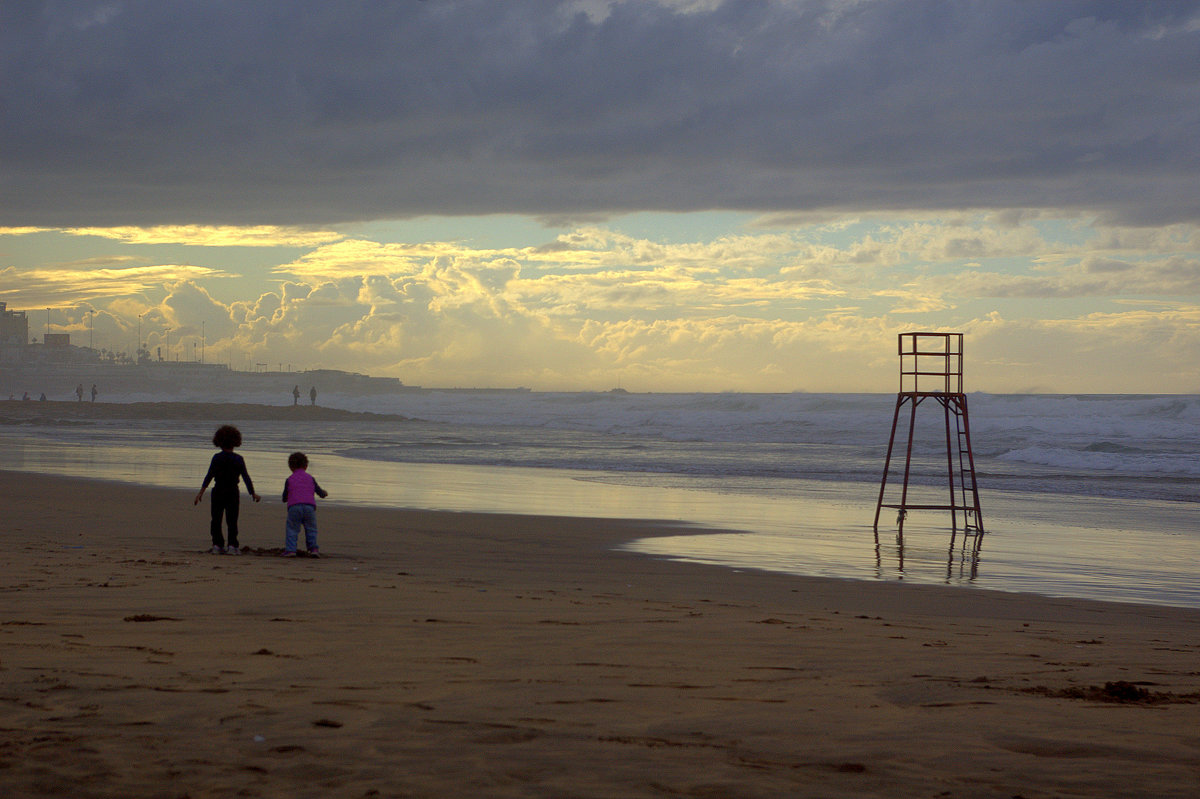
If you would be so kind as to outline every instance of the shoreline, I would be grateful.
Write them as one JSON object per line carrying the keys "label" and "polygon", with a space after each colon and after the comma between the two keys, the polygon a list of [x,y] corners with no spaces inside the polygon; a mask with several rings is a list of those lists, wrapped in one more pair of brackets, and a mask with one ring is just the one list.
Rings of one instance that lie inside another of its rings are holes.
{"label": "shoreline", "polygon": [[[1193,732],[1200,723],[1200,611],[924,586],[804,577],[667,561],[613,549],[622,542],[663,530],[640,521],[320,506],[322,560],[207,555],[207,507],[192,507],[190,491],[0,471],[0,489],[7,498],[0,671],[6,745],[0,753],[0,793],[25,796],[200,796],[238,793],[305,796],[832,796],[1191,796],[1200,759]],[[280,504],[242,502],[243,540],[283,541]]]}
{"label": "shoreline", "polygon": [[274,421],[409,421],[408,416],[355,411],[309,404],[279,405],[239,402],[224,403],[165,401],[137,402],[107,402],[39,400],[0,400],[0,424],[37,424],[55,421],[145,419],[149,420]]}

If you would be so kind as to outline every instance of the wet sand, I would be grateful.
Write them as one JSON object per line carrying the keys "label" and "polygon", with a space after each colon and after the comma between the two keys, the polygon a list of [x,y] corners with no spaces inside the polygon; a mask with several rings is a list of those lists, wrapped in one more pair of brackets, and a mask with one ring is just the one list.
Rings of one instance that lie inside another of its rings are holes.
{"label": "wet sand", "polygon": [[17,797],[402,796],[725,797],[895,797],[1195,796],[1200,770],[1200,612],[947,588],[796,577],[665,561],[612,549],[656,530],[650,522],[372,509],[325,504],[318,511],[323,559],[282,559],[271,554],[282,541],[283,509],[278,501],[242,504],[242,542],[256,548],[239,557],[208,555],[207,506],[193,507],[193,492],[0,471],[5,555],[0,571],[0,795]]}

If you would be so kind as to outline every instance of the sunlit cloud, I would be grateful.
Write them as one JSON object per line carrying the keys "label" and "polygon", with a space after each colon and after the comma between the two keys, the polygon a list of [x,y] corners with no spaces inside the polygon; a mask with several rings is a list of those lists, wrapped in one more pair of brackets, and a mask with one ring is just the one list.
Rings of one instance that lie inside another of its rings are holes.
{"label": "sunlit cloud", "polygon": [[[631,390],[893,390],[895,333],[908,329],[962,329],[970,341],[972,390],[1132,390],[1161,376],[1157,390],[1200,388],[1189,364],[1200,359],[1200,256],[1195,227],[1178,224],[1152,230],[1107,227],[1082,218],[1034,210],[1026,213],[929,213],[909,218],[873,217],[774,230],[759,226],[664,240],[623,232],[619,221],[558,231],[525,246],[481,247],[468,238],[385,241],[340,234],[295,251],[289,244],[265,250],[256,274],[193,264],[149,264],[133,250],[0,270],[0,298],[19,308],[53,307],[55,329],[109,336],[127,350],[140,327],[145,342],[179,357],[207,344],[234,364],[266,362],[387,374],[421,385],[529,385],[539,388],[610,388],[619,381]],[[112,236],[122,246],[136,247],[134,238]],[[214,247],[213,262],[226,263],[220,248]]]}
{"label": "sunlit cloud", "polygon": [[0,269],[0,298],[6,298],[13,307],[60,307],[109,298],[118,298],[154,290],[160,290],[164,283],[182,280],[204,280],[225,276],[220,270],[184,264],[160,264],[151,266],[101,267],[82,269],[63,268],[19,269],[12,267]]}
{"label": "sunlit cloud", "polygon": [[892,301],[890,312],[894,314],[927,314],[941,312],[953,307],[945,297],[922,293],[918,290],[912,289],[886,289],[874,292],[874,296],[878,298],[886,298]]}
{"label": "sunlit cloud", "polygon": [[300,278],[322,280],[369,275],[404,275],[419,271],[421,264],[429,259],[455,253],[458,249],[455,245],[444,243],[398,244],[351,239],[321,246],[291,262],[277,266],[271,271]]}
{"label": "sunlit cloud", "polygon": [[666,321],[625,320],[611,323],[589,322],[579,334],[589,348],[605,355],[613,370],[619,370],[625,384],[648,390],[695,390],[704,384],[715,390],[736,390],[748,382],[770,391],[815,390],[832,376],[847,390],[885,390],[892,374],[872,367],[890,330],[883,319],[831,314],[800,321],[750,319],[733,315],[708,319],[681,319]]}
{"label": "sunlit cloud", "polygon": [[66,228],[61,231],[72,236],[92,236],[116,240],[130,244],[172,244],[209,247],[314,247],[342,238],[341,234],[327,230],[311,230],[299,227],[263,226],[158,225],[149,227],[102,227]]}
{"label": "sunlit cloud", "polygon": [[962,325],[970,340],[968,355],[973,360],[974,390],[1025,392],[1200,393],[1200,305],[1183,303],[1088,314],[1076,318],[1007,319],[997,314]]}
{"label": "sunlit cloud", "polygon": [[1086,255],[1073,262],[1039,266],[1034,272],[1023,274],[990,270],[965,271],[949,276],[937,276],[913,281],[927,291],[937,292],[944,296],[986,298],[1032,298],[1055,299],[1087,297],[1102,297],[1114,300],[1133,297],[1200,296],[1200,259],[1177,256],[1129,261],[1098,255]]}
{"label": "sunlit cloud", "polygon": [[510,259],[515,262],[555,269],[595,267],[603,263],[606,253],[591,248],[600,243],[589,238],[556,242],[550,245],[539,245],[520,248],[478,248],[464,243],[448,241],[433,241],[406,243],[386,243],[357,239],[349,239],[321,246],[293,261],[273,268],[275,273],[311,279],[335,279],[340,277],[368,275],[403,275],[418,272],[424,264],[435,259],[470,261],[494,261],[500,259]]}

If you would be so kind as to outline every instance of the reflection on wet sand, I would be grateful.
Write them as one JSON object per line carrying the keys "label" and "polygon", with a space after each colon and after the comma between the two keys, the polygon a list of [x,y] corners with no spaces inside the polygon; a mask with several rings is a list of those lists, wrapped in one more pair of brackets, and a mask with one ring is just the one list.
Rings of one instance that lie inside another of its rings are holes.
{"label": "reflection on wet sand", "polygon": [[[979,576],[980,553],[982,548],[983,532],[965,532],[953,530],[947,532],[949,539],[946,560],[946,584],[960,584],[973,583]],[[894,574],[902,578],[905,573],[905,547],[904,536],[900,528],[896,530],[894,547],[887,547],[882,544],[879,529],[874,527],[874,535],[876,566],[876,577],[883,578],[894,570],[885,567],[885,557],[894,558],[895,562]]]}

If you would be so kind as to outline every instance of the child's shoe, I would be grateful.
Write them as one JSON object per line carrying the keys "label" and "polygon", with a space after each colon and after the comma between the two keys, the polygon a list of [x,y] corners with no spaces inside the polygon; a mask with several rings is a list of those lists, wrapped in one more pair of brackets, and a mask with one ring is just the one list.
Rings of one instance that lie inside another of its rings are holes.
{"label": "child's shoe", "polygon": [[297,553],[294,551],[285,551],[281,553],[282,557],[288,558],[292,558],[297,557]]}
{"label": "child's shoe", "polygon": [[221,554],[225,551],[223,547],[217,545],[213,545],[209,551],[212,554]]}
{"label": "child's shoe", "polygon": [[241,555],[241,551],[239,546],[234,545],[230,545],[225,549],[225,554],[230,555]]}
{"label": "child's shoe", "polygon": [[320,558],[320,552],[319,548],[315,547],[311,549],[309,549],[307,553],[309,557],[316,558]]}

